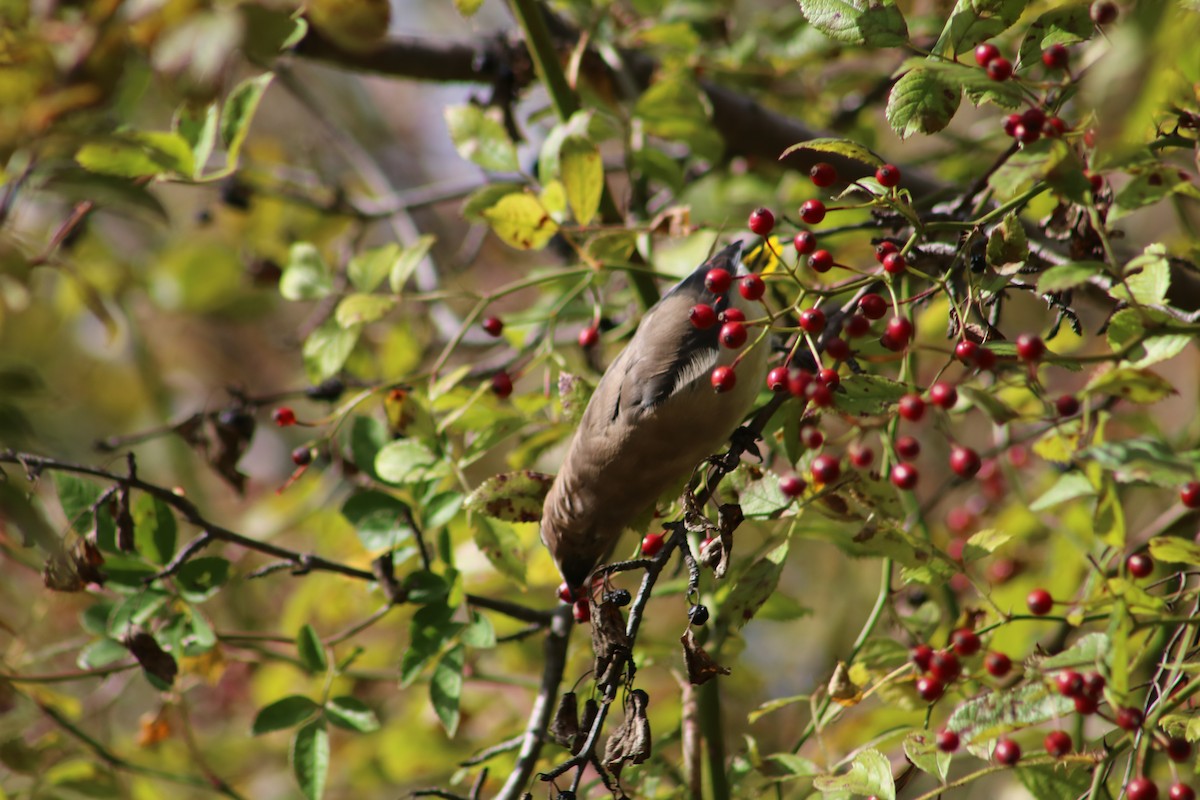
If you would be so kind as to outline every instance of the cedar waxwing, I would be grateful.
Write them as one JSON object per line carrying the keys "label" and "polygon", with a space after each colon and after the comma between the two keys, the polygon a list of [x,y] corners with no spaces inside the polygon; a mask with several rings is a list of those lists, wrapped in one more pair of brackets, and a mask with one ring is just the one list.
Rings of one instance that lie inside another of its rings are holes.
{"label": "cedar waxwing", "polygon": [[731,305],[751,318],[762,315],[761,308],[740,296],[736,280],[722,295],[715,294],[704,285],[707,272],[720,267],[737,276],[749,274],[741,261],[741,242],[725,247],[669,291],[646,314],[631,340],[603,375],[586,408],[563,463],[544,502],[540,533],[569,587],[582,587],[595,567],[610,556],[626,526],[652,507],[662,493],[685,480],[704,459],[716,453],[741,423],[763,384],[769,348],[763,343],[746,353],[736,368],[736,384],[726,392],[715,392],[710,377],[714,367],[731,364],[748,345],[739,349],[724,348],[718,340],[720,323],[701,330],[689,320],[689,312],[696,304],[709,304],[719,313]]}

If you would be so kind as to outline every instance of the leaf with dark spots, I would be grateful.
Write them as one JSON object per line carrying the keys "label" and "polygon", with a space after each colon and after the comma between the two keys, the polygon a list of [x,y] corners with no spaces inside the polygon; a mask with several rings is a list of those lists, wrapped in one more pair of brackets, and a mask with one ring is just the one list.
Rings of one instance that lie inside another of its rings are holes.
{"label": "leaf with dark spots", "polygon": [[495,519],[510,522],[536,522],[540,520],[542,506],[553,480],[553,476],[530,470],[496,475],[484,481],[467,499],[465,505],[468,510],[477,511]]}

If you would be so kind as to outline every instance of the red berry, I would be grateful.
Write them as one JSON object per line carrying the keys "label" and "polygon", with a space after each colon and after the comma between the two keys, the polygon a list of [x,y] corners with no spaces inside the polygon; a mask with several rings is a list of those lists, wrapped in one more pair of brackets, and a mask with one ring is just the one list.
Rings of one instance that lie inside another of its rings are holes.
{"label": "red berry", "polygon": [[836,370],[831,368],[822,368],[817,375],[818,380],[827,387],[832,390],[837,388],[840,384],[840,378]]}
{"label": "red berry", "polygon": [[858,307],[864,316],[871,320],[880,320],[887,312],[888,304],[884,298],[877,294],[873,293],[869,293],[862,296],[859,300]]}
{"label": "red berry", "polygon": [[692,307],[689,312],[689,319],[692,325],[698,329],[706,329],[716,324],[717,320],[717,315],[713,307],[707,304],[699,304]]}
{"label": "red berry", "polygon": [[865,316],[856,312],[847,319],[843,329],[847,336],[853,338],[858,338],[864,335],[869,331],[870,325],[870,320]]}
{"label": "red berry", "polygon": [[901,274],[904,272],[907,265],[905,258],[900,252],[887,254],[882,263],[885,272],[895,275]]}
{"label": "red berry", "polygon": [[1013,70],[1012,64],[1008,59],[998,56],[990,61],[986,66],[987,74],[992,80],[1000,82],[1008,80],[1012,76]]}
{"label": "red berry", "polygon": [[986,347],[980,347],[975,356],[976,366],[981,370],[987,371],[992,369],[996,366],[997,357],[994,351]]}
{"label": "red berry", "polygon": [[892,188],[899,184],[901,177],[901,173],[899,168],[892,164],[884,164],[878,168],[875,174],[876,179],[883,187]]}
{"label": "red berry", "polygon": [[494,337],[499,337],[503,331],[504,325],[503,321],[496,316],[490,316],[483,319],[481,324],[486,333]]}
{"label": "red berry", "polygon": [[706,273],[705,280],[705,285],[708,290],[716,295],[723,295],[730,287],[732,283],[732,275],[726,270],[722,268],[713,268]]}
{"label": "red berry", "polygon": [[888,255],[899,251],[899,246],[893,242],[885,240],[876,245],[875,252],[875,256],[877,261],[882,264],[883,260]]}
{"label": "red berry", "polygon": [[296,424],[296,417],[293,410],[289,407],[285,406],[281,406],[273,410],[272,415],[272,419],[277,426],[282,427],[287,427]]}
{"label": "red berry", "polygon": [[954,352],[957,359],[964,363],[969,363],[973,361],[979,348],[975,343],[968,340],[961,340],[956,344]]}
{"label": "red berry", "polygon": [[851,354],[851,349],[848,343],[842,338],[835,337],[826,342],[825,351],[830,357],[837,361],[844,361],[850,358]]}
{"label": "red berry", "polygon": [[799,436],[801,441],[807,449],[814,450],[820,448],[824,442],[824,434],[814,426],[807,425],[801,428]]}
{"label": "red berry", "polygon": [[739,283],[739,291],[743,298],[749,301],[757,301],[761,299],[765,292],[765,284],[763,280],[760,276],[751,274],[742,278]]}
{"label": "red berry", "polygon": [[1185,507],[1193,509],[1200,508],[1200,481],[1191,481],[1181,488],[1180,493],[1180,500]]}
{"label": "red berry", "polygon": [[820,162],[810,167],[810,177],[815,186],[823,188],[832,185],[837,179],[837,171],[831,164],[824,162]]}
{"label": "red berry", "polygon": [[1021,755],[1021,750],[1018,744],[1013,740],[1006,738],[1001,738],[996,744],[994,755],[997,762],[1007,766],[1012,766],[1019,762]]}
{"label": "red berry", "polygon": [[1010,658],[1006,654],[994,651],[990,651],[984,658],[984,666],[988,673],[997,678],[1001,678],[1007,675],[1011,669],[1012,663]]}
{"label": "red berry", "polygon": [[973,449],[957,446],[951,448],[949,463],[953,472],[963,478],[970,478],[977,474],[981,466],[980,456]]}
{"label": "red berry", "polygon": [[956,404],[958,399],[956,388],[951,384],[940,381],[933,384],[929,390],[930,401],[935,405],[943,409],[948,410],[952,409]]}
{"label": "red berry", "polygon": [[736,374],[731,367],[722,365],[713,369],[710,378],[711,384],[716,392],[725,392],[733,389],[736,384]]}
{"label": "red berry", "polygon": [[956,654],[963,657],[970,657],[979,651],[981,647],[981,642],[979,636],[972,630],[965,628],[956,629],[951,635],[950,642]]}
{"label": "red berry", "polygon": [[1005,119],[1003,126],[1004,133],[1009,136],[1015,138],[1017,126],[1022,123],[1022,118],[1020,114],[1014,113],[1008,115]]}
{"label": "red berry", "polygon": [[1058,138],[1065,134],[1068,129],[1068,124],[1058,116],[1054,116],[1047,119],[1042,128],[1043,135],[1052,138]]}
{"label": "red berry", "polygon": [[765,237],[773,230],[775,223],[775,219],[773,213],[768,209],[764,207],[759,207],[749,214],[748,225],[750,230],[757,235]]}
{"label": "red berry", "polygon": [[1053,599],[1049,592],[1042,588],[1038,588],[1031,591],[1026,598],[1027,606],[1030,612],[1037,616],[1043,616],[1047,614],[1051,611],[1053,604]]}
{"label": "red berry", "polygon": [[1048,733],[1044,740],[1044,745],[1046,750],[1049,755],[1059,758],[1071,752],[1073,748],[1073,743],[1070,735],[1063,731],[1059,730],[1055,730]]}
{"label": "red berry", "polygon": [[307,466],[312,462],[313,456],[313,450],[308,446],[300,446],[293,450],[291,454],[291,459],[296,466]]}
{"label": "red berry", "polygon": [[1059,693],[1064,696],[1073,698],[1083,695],[1084,687],[1082,676],[1077,672],[1073,670],[1065,670],[1058,673],[1055,678],[1055,682]]}
{"label": "red berry", "polygon": [[1142,553],[1130,554],[1126,561],[1126,566],[1130,574],[1137,578],[1144,578],[1148,576],[1153,572],[1154,566],[1153,560],[1147,555]]}
{"label": "red berry", "polygon": [[1084,675],[1084,693],[1090,696],[1098,698],[1102,693],[1106,684],[1105,678],[1097,672],[1090,672]]}
{"label": "red berry", "polygon": [[557,590],[557,597],[564,603],[572,603],[585,596],[583,589],[580,587],[573,589],[565,582],[561,582]]}
{"label": "red berry", "polygon": [[809,308],[801,312],[799,316],[799,323],[801,328],[806,332],[812,334],[819,334],[824,330],[826,323],[826,315],[818,308]]}
{"label": "red berry", "polygon": [[743,346],[747,340],[748,334],[745,325],[741,322],[727,322],[721,328],[719,334],[719,339],[722,345],[730,349],[737,349]]}
{"label": "red berry", "polygon": [[929,671],[932,676],[945,683],[950,683],[957,679],[961,674],[962,669],[960,661],[953,651],[941,650],[934,653],[931,659]]}
{"label": "red berry", "polygon": [[491,389],[494,394],[501,398],[506,398],[512,394],[513,388],[513,384],[511,376],[506,371],[501,371],[492,376]]}
{"label": "red berry", "polygon": [[1084,175],[1089,182],[1091,190],[1093,194],[1099,194],[1104,187],[1104,179],[1102,175],[1085,171]]}
{"label": "red berry", "polygon": [[1185,739],[1177,737],[1172,737],[1168,739],[1165,749],[1167,755],[1169,759],[1177,763],[1185,762],[1190,758],[1192,750],[1191,744]]}
{"label": "red berry", "polygon": [[916,681],[915,687],[918,694],[923,700],[931,703],[939,699],[944,693],[945,688],[943,683],[936,678],[931,676],[923,676]]}
{"label": "red berry", "polygon": [[873,453],[871,449],[860,443],[855,442],[848,449],[848,454],[851,464],[855,467],[861,469],[867,468],[871,463],[873,459]]}
{"label": "red berry", "polygon": [[1058,416],[1063,417],[1068,417],[1073,416],[1079,412],[1080,408],[1080,404],[1077,398],[1072,395],[1062,395],[1055,400],[1055,408]]}
{"label": "red berry", "polygon": [[921,420],[925,412],[925,404],[918,394],[909,394],[902,396],[898,402],[898,413],[905,419],[911,422],[917,422]]}
{"label": "red berry", "polygon": [[919,478],[919,474],[917,470],[913,465],[906,463],[899,463],[892,467],[890,478],[891,482],[897,487],[903,490],[912,490],[916,485]]}
{"label": "red berry", "polygon": [[1069,53],[1064,45],[1055,43],[1051,45],[1044,50],[1042,54],[1042,59],[1043,63],[1047,68],[1060,70],[1067,68],[1069,61]]}
{"label": "red berry", "polygon": [[1035,130],[1040,131],[1044,124],[1046,119],[1046,114],[1040,107],[1031,107],[1021,114],[1021,122],[1028,127]]}
{"label": "red berry", "polygon": [[599,340],[599,332],[597,328],[589,326],[581,330],[578,336],[578,342],[579,346],[585,349],[589,349],[595,346]]}
{"label": "red berry", "polygon": [[780,366],[770,370],[767,375],[767,385],[770,390],[776,392],[781,392],[787,390],[788,371],[786,367]]}
{"label": "red berry", "polygon": [[988,43],[981,43],[975,49],[974,54],[976,62],[980,67],[985,67],[996,58],[1000,56],[1000,51],[994,44]]}
{"label": "red berry", "polygon": [[823,484],[828,484],[837,480],[840,476],[840,465],[837,458],[831,455],[820,455],[815,458],[811,465],[811,474],[815,482]]}
{"label": "red berry", "polygon": [[644,556],[649,557],[653,557],[661,551],[665,543],[665,539],[663,535],[659,533],[649,533],[644,536],[641,545],[641,551]]}
{"label": "red berry", "polygon": [[1040,128],[1035,128],[1028,125],[1023,122],[1018,122],[1013,129],[1013,138],[1024,144],[1029,144],[1035,142],[1040,138],[1041,132]]}
{"label": "red berry", "polygon": [[805,490],[807,485],[805,481],[798,476],[792,475],[781,478],[779,486],[782,493],[789,498],[793,498],[802,495]]}
{"label": "red berry", "polygon": [[793,244],[796,250],[800,254],[811,254],[816,250],[817,244],[817,240],[814,234],[809,231],[801,231],[794,235]]}
{"label": "red berry", "polygon": [[811,199],[804,202],[800,207],[799,214],[802,220],[807,224],[814,225],[820,223],[825,217],[826,213],[826,209],[822,201],[815,199]]}
{"label": "red berry", "polygon": [[795,397],[805,397],[807,388],[813,379],[812,373],[806,370],[798,370],[789,373],[787,389],[789,393]]}
{"label": "red berry", "polygon": [[1168,794],[1169,800],[1195,800],[1196,795],[1193,789],[1186,784],[1180,783],[1176,783],[1170,787]]}
{"label": "red berry", "polygon": [[1130,781],[1125,788],[1125,792],[1128,800],[1157,800],[1158,794],[1158,789],[1156,784],[1148,778],[1143,775]]}
{"label": "red berry", "polygon": [[1081,715],[1090,715],[1097,711],[1099,703],[1099,699],[1084,693],[1073,698],[1073,702],[1077,713]]}
{"label": "red berry", "polygon": [[575,601],[573,607],[573,618],[578,623],[585,623],[590,621],[589,600],[585,597]]}
{"label": "red berry", "polygon": [[1141,710],[1133,707],[1122,707],[1117,710],[1116,719],[1116,724],[1121,728],[1127,731],[1133,731],[1141,728],[1143,721],[1143,714]]}
{"label": "red berry", "polygon": [[718,319],[721,323],[738,322],[744,322],[746,318],[744,313],[737,307],[730,306],[726,308],[718,314]]}
{"label": "red berry", "polygon": [[1091,5],[1089,12],[1090,19],[1097,25],[1102,26],[1108,25],[1116,21],[1119,13],[1117,5],[1109,0],[1098,0]]}
{"label": "red berry", "polygon": [[830,386],[823,382],[820,381],[810,384],[806,391],[806,396],[813,405],[822,408],[831,406],[833,403],[833,394]]}
{"label": "red berry", "polygon": [[1044,355],[1046,347],[1040,337],[1029,334],[1022,334],[1017,337],[1016,344],[1016,349],[1018,357],[1023,360],[1029,362],[1033,362],[1038,360]]}
{"label": "red berry", "polygon": [[920,445],[917,439],[911,436],[902,436],[896,440],[895,447],[897,454],[902,458],[909,460],[915,459],[920,454]]}
{"label": "red berry", "polygon": [[913,335],[913,325],[907,318],[900,316],[894,316],[888,322],[886,328],[886,334],[902,348],[907,345]]}
{"label": "red berry", "polygon": [[936,747],[943,752],[952,753],[958,749],[960,742],[959,735],[954,731],[947,729],[942,729],[936,736]]}
{"label": "red berry", "polygon": [[809,256],[808,263],[810,268],[815,272],[822,273],[829,271],[834,264],[833,255],[827,250],[821,249],[814,252]]}
{"label": "red berry", "polygon": [[917,645],[910,649],[909,656],[913,664],[923,671],[927,671],[931,664],[935,650],[927,644],[922,643]]}

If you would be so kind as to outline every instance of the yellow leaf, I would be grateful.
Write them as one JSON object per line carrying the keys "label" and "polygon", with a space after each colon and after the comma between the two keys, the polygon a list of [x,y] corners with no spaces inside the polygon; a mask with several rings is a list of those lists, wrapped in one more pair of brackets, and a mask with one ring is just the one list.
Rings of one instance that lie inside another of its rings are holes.
{"label": "yellow leaf", "polygon": [[484,213],[496,235],[513,247],[524,250],[534,250],[543,248],[558,230],[558,226],[540,202],[530,194],[510,194],[500,199],[498,203]]}

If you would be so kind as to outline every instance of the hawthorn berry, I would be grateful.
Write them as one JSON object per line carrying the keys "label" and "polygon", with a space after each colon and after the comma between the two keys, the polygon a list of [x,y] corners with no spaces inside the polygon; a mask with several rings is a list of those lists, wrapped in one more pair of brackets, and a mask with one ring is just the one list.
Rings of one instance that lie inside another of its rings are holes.
{"label": "hawthorn berry", "polygon": [[1115,22],[1119,14],[1119,10],[1116,4],[1110,0],[1097,0],[1090,6],[1089,13],[1090,18],[1097,26],[1104,26]]}
{"label": "hawthorn berry", "polygon": [[1047,614],[1051,611],[1053,604],[1053,599],[1049,592],[1042,588],[1038,588],[1031,591],[1026,598],[1027,607],[1031,613],[1037,616],[1043,616]]}
{"label": "hawthorn berry", "polygon": [[284,427],[295,425],[297,421],[294,411],[290,407],[282,406],[273,410],[272,415],[272,419],[277,426]]}
{"label": "hawthorn berry", "polygon": [[1041,338],[1035,335],[1029,334],[1020,334],[1016,340],[1016,351],[1019,358],[1024,361],[1029,362],[1034,362],[1040,359],[1045,353],[1046,348]]}
{"label": "hawthorn berry", "polygon": [[997,358],[995,351],[985,346],[981,346],[976,353],[975,358],[976,365],[980,370],[987,371],[991,370],[996,366]]}
{"label": "hawthorn berry", "polygon": [[977,474],[981,466],[981,460],[979,454],[971,448],[955,446],[951,449],[949,464],[953,472],[963,478],[970,478]]}
{"label": "hawthorn berry", "polygon": [[501,371],[493,375],[491,383],[491,391],[497,396],[503,399],[509,397],[513,391],[513,384],[511,376],[505,371]]}
{"label": "hawthorn berry", "polygon": [[806,395],[811,403],[815,406],[823,408],[831,406],[833,403],[832,387],[822,381],[818,381],[811,384],[806,391]]}
{"label": "hawthorn berry", "polygon": [[857,442],[848,447],[848,456],[851,463],[854,467],[861,469],[867,468],[872,462],[874,455],[871,449],[862,444]]}
{"label": "hawthorn berry", "polygon": [[1104,179],[1102,175],[1088,171],[1085,171],[1084,175],[1089,182],[1091,190],[1093,194],[1099,194],[1104,187]]}
{"label": "hawthorn berry", "polygon": [[942,729],[936,736],[936,747],[943,752],[952,753],[958,749],[960,742],[960,737],[956,732],[948,729]]}
{"label": "hawthorn berry", "polygon": [[832,185],[837,179],[837,171],[832,165],[826,162],[819,162],[811,167],[809,173],[813,184],[822,188]]}
{"label": "hawthorn berry", "polygon": [[824,442],[824,434],[814,426],[808,425],[802,428],[800,432],[800,439],[807,449],[816,449],[821,447]]}
{"label": "hawthorn berry", "polygon": [[308,465],[312,462],[313,456],[313,450],[308,446],[300,446],[293,450],[291,454],[291,459],[295,465],[303,467]]}
{"label": "hawthorn berry", "polygon": [[802,220],[807,224],[813,225],[818,224],[825,218],[826,213],[826,209],[822,201],[815,199],[811,199],[804,202],[800,207],[799,214]]}
{"label": "hawthorn berry", "polygon": [[499,337],[503,331],[504,325],[503,321],[499,318],[495,316],[490,316],[483,319],[481,325],[485,332],[494,337]]}
{"label": "hawthorn berry", "polygon": [[929,387],[930,401],[935,405],[945,410],[949,410],[953,408],[957,402],[958,397],[956,388],[951,384],[939,380]]}
{"label": "hawthorn berry", "polygon": [[1158,789],[1156,784],[1151,780],[1143,775],[1130,781],[1125,788],[1125,792],[1128,800],[1157,800],[1158,794]]}
{"label": "hawthorn berry", "polygon": [[986,67],[991,61],[1000,56],[1000,50],[993,44],[985,42],[978,45],[974,51],[974,56],[977,64],[981,67]]}
{"label": "hawthorn berry", "polygon": [[1180,493],[1180,500],[1185,507],[1193,509],[1200,508],[1200,481],[1191,481],[1181,488]]}
{"label": "hawthorn berry", "polygon": [[1052,138],[1056,138],[1060,137],[1066,133],[1068,129],[1067,123],[1058,116],[1053,116],[1048,118],[1042,128],[1043,135]]}
{"label": "hawthorn berry", "polygon": [[1012,64],[1008,59],[998,56],[987,63],[986,70],[988,75],[993,81],[1002,82],[1007,80],[1012,76],[1013,70]]}
{"label": "hawthorn berry", "polygon": [[1153,572],[1154,564],[1150,556],[1143,553],[1130,554],[1126,561],[1126,566],[1130,574],[1137,578],[1144,578],[1148,576]]}
{"label": "hawthorn berry", "polygon": [[1016,127],[1022,123],[1022,118],[1020,114],[1012,113],[1005,117],[1003,128],[1005,134],[1015,138],[1016,134]]}
{"label": "hawthorn berry", "polygon": [[900,252],[887,254],[882,263],[885,272],[894,275],[898,275],[903,273],[907,265],[905,258]]}
{"label": "hawthorn berry", "polygon": [[875,174],[876,180],[883,186],[887,188],[892,188],[899,184],[901,177],[901,172],[899,168],[892,164],[884,164],[878,168]]}
{"label": "hawthorn berry", "polygon": [[641,545],[642,556],[653,557],[661,551],[665,543],[665,537],[660,533],[649,533],[644,536]]}
{"label": "hawthorn berry", "polygon": [[825,351],[830,357],[837,361],[845,361],[851,356],[851,349],[848,343],[843,339],[838,336],[826,342]]}
{"label": "hawthorn berry", "polygon": [[1012,665],[1011,659],[1006,654],[994,651],[989,651],[984,658],[984,666],[988,673],[997,678],[1001,678],[1005,676],[1010,672]]}
{"label": "hawthorn berry", "polygon": [[590,326],[581,330],[578,335],[578,343],[581,348],[589,349],[595,346],[599,340],[599,332],[596,327]]}
{"label": "hawthorn berry", "polygon": [[902,458],[909,460],[915,459],[919,454],[921,449],[919,442],[915,437],[909,436],[902,436],[896,440],[895,447],[897,454]]}
{"label": "hawthorn berry", "polygon": [[766,380],[768,388],[772,391],[777,392],[781,392],[787,390],[788,371],[786,367],[780,366],[771,369],[768,373]]}
{"label": "hawthorn berry", "polygon": [[836,389],[840,384],[840,378],[836,370],[831,368],[824,368],[819,371],[817,377],[819,381],[831,390]]}
{"label": "hawthorn berry", "polygon": [[590,621],[590,613],[588,598],[584,597],[574,601],[573,607],[573,618],[578,623],[584,623]]}
{"label": "hawthorn berry", "polygon": [[737,349],[743,346],[747,340],[748,334],[745,325],[741,322],[727,322],[721,328],[718,337],[722,345],[730,349]]}
{"label": "hawthorn berry", "polygon": [[1084,694],[1099,698],[1102,693],[1106,684],[1105,678],[1097,672],[1090,672],[1084,675]]}
{"label": "hawthorn berry", "polygon": [[931,659],[929,671],[932,676],[945,683],[950,683],[957,679],[961,674],[962,669],[960,661],[953,651],[947,650],[935,651]]}
{"label": "hawthorn berry", "polygon": [[721,311],[718,315],[718,319],[722,324],[732,322],[744,322],[746,318],[744,313],[737,307],[730,306]]}
{"label": "hawthorn berry", "polygon": [[1013,740],[1006,738],[1001,738],[996,744],[994,752],[994,757],[998,763],[1008,766],[1012,766],[1018,763],[1021,757],[1021,750],[1019,745]]}
{"label": "hawthorn berry", "polygon": [[716,312],[712,306],[707,304],[699,304],[692,307],[689,312],[689,319],[692,325],[698,329],[706,329],[716,324],[717,320],[717,316]]}
{"label": "hawthorn berry", "polygon": [[805,255],[813,253],[816,249],[817,245],[817,240],[815,235],[809,231],[801,231],[796,233],[793,239],[793,246],[799,254]]}
{"label": "hawthorn berry", "polygon": [[1190,758],[1192,751],[1191,744],[1185,739],[1178,737],[1170,737],[1167,741],[1165,751],[1169,759],[1177,763],[1185,762]]}
{"label": "hawthorn berry", "polygon": [[707,289],[715,295],[723,295],[730,287],[732,283],[732,276],[729,271],[722,268],[714,268],[709,270],[706,274],[704,283]]}
{"label": "hawthorn berry", "polygon": [[581,586],[573,589],[565,581],[561,583],[556,591],[558,598],[564,603],[572,603],[585,595]]}
{"label": "hawthorn berry", "polygon": [[886,328],[886,335],[890,337],[901,349],[906,346],[913,336],[913,324],[907,318],[900,316],[894,316],[888,322]]}
{"label": "hawthorn berry", "polygon": [[909,652],[909,657],[913,664],[919,669],[926,672],[930,667],[934,653],[933,648],[927,644],[922,643],[911,648]]}
{"label": "hawthorn berry", "polygon": [[1077,672],[1073,670],[1065,670],[1058,673],[1055,678],[1055,683],[1058,691],[1061,695],[1071,698],[1082,696],[1084,691],[1083,677]]}
{"label": "hawthorn berry", "polygon": [[1144,718],[1141,710],[1133,707],[1122,707],[1117,710],[1115,719],[1117,726],[1127,731],[1133,731],[1141,728]]}
{"label": "hawthorn berry", "polygon": [[728,366],[723,365],[714,368],[710,376],[711,383],[715,391],[722,392],[732,390],[736,384],[736,374],[732,368]]}
{"label": "hawthorn berry", "polygon": [[739,292],[743,298],[749,301],[757,301],[761,299],[765,292],[765,284],[762,278],[758,275],[751,274],[742,278],[739,283]]}
{"label": "hawthorn berry", "polygon": [[1056,43],[1051,45],[1044,50],[1041,57],[1043,63],[1047,68],[1061,70],[1066,68],[1069,63],[1069,53],[1064,45]]}
{"label": "hawthorn berry", "polygon": [[853,338],[858,338],[863,336],[870,330],[870,320],[862,314],[858,313],[853,313],[846,321],[844,325],[843,330],[848,337]]}
{"label": "hawthorn berry", "polygon": [[910,490],[914,488],[918,482],[919,476],[917,469],[913,465],[906,463],[899,463],[892,467],[890,475],[891,482],[897,487],[903,490]]}
{"label": "hawthorn berry", "polygon": [[834,260],[832,254],[827,250],[821,249],[815,251],[809,256],[808,263],[810,268],[817,273],[822,273],[827,272],[834,266]]}
{"label": "hawthorn berry", "polygon": [[901,417],[911,422],[917,422],[921,420],[925,412],[925,403],[919,395],[910,393],[902,396],[898,402],[898,412]]}
{"label": "hawthorn berry", "polygon": [[792,475],[781,478],[779,486],[782,493],[789,498],[793,498],[802,495],[805,490],[807,485],[805,481],[798,476]]}
{"label": "hawthorn berry", "polygon": [[858,308],[865,317],[871,320],[880,320],[887,312],[888,304],[884,298],[878,294],[873,293],[869,293],[864,295],[859,299]]}
{"label": "hawthorn berry", "polygon": [[898,252],[900,248],[896,243],[885,240],[876,245],[875,252],[875,258],[881,265],[885,257],[892,253]]}
{"label": "hawthorn berry", "polygon": [[811,474],[815,482],[823,484],[828,484],[837,480],[840,476],[840,464],[837,458],[831,455],[820,455],[815,458],[811,465]]}
{"label": "hawthorn berry", "polygon": [[961,628],[952,632],[950,639],[951,645],[957,655],[964,657],[970,657],[979,651],[981,647],[981,641],[978,635],[972,630],[965,628]]}
{"label": "hawthorn berry", "polygon": [[955,356],[961,363],[969,363],[973,361],[979,348],[975,343],[968,340],[961,340],[956,345],[954,350]]}
{"label": "hawthorn berry", "polygon": [[1196,795],[1193,789],[1186,784],[1180,783],[1176,783],[1169,788],[1168,795],[1169,800],[1195,800]]}
{"label": "hawthorn berry", "polygon": [[1044,740],[1044,746],[1048,754],[1056,758],[1060,758],[1073,750],[1073,743],[1070,735],[1063,731],[1059,730],[1055,730],[1048,733]]}
{"label": "hawthorn berry", "polygon": [[1021,114],[1021,122],[1028,127],[1040,132],[1046,120],[1046,113],[1040,108],[1035,106],[1028,109]]}
{"label": "hawthorn berry", "polygon": [[1041,129],[1030,126],[1023,122],[1018,122],[1013,129],[1012,137],[1023,144],[1030,144],[1040,139]]}
{"label": "hawthorn berry", "polygon": [[931,676],[923,676],[916,681],[915,687],[918,694],[923,700],[931,703],[939,699],[944,693],[945,688],[943,683],[936,678]]}
{"label": "hawthorn berry", "polygon": [[749,214],[748,226],[751,231],[759,236],[765,237],[769,235],[775,226],[775,219],[773,213],[768,209],[764,207],[758,207]]}
{"label": "hawthorn berry", "polygon": [[1072,395],[1060,395],[1054,402],[1056,412],[1059,417],[1069,417],[1079,413],[1080,408],[1080,404],[1077,398]]}
{"label": "hawthorn berry", "polygon": [[790,394],[796,397],[804,397],[808,386],[811,382],[813,378],[812,373],[806,370],[801,369],[790,372],[789,374],[787,387]]}
{"label": "hawthorn berry", "polygon": [[827,321],[824,313],[818,308],[809,308],[801,312],[799,316],[799,326],[806,332],[814,335],[821,333],[824,329]]}
{"label": "hawthorn berry", "polygon": [[1072,698],[1076,712],[1081,715],[1090,715],[1097,711],[1099,704],[1099,698],[1086,694],[1082,694]]}

